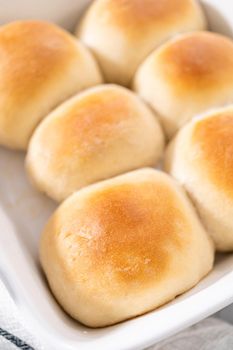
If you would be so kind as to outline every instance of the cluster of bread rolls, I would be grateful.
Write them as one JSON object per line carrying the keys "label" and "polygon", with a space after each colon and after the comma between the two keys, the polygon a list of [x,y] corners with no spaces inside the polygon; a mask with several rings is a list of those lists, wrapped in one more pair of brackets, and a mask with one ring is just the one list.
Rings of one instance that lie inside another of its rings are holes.
{"label": "cluster of bread rolls", "polygon": [[[42,235],[40,250],[40,259],[50,287],[62,307],[74,318],[91,327],[107,326],[147,312],[169,301],[197,284],[213,267],[215,249],[222,251],[233,251],[233,181],[233,106],[228,105],[233,102],[233,43],[229,38],[205,31],[207,23],[203,12],[197,0],[94,0],[75,30],[78,38],[49,23],[37,21],[22,21],[0,27],[0,145],[26,151],[26,168],[30,178],[37,188],[57,201],[65,200],[51,217]],[[172,175],[176,180],[162,171],[149,168],[160,164],[164,154],[163,169]],[[171,141],[164,153],[166,140]]]}

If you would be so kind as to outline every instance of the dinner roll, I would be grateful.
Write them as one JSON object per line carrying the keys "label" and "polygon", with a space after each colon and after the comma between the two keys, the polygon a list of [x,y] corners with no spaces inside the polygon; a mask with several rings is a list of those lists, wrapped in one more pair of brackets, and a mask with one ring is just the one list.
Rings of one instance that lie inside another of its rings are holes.
{"label": "dinner roll", "polygon": [[35,131],[30,143],[26,163],[30,176],[37,187],[56,200],[61,201],[75,191],[87,185],[139,167],[156,165],[162,153],[164,140],[162,132],[154,114],[150,110],[136,95],[123,87],[111,85],[100,85],[77,95],[59,107],[46,118]]}
{"label": "dinner roll", "polygon": [[17,21],[0,27],[0,144],[15,149],[26,149],[30,137],[34,129],[40,120],[52,109],[61,102],[75,93],[85,88],[96,84],[101,83],[102,79],[96,63],[87,49],[73,37],[65,31],[50,23],[38,21]]}
{"label": "dinner roll", "polygon": [[175,178],[181,182],[192,198],[202,220],[215,242],[217,249],[221,251],[228,251],[233,250],[233,149],[233,105],[208,114],[187,124],[177,135],[175,139],[169,146],[166,157],[165,167]]}
{"label": "dinner roll", "polygon": [[195,0],[95,0],[86,13],[77,29],[77,34],[80,39],[91,48],[98,60],[107,81],[128,86],[137,67],[148,54],[155,48],[172,36],[181,32],[186,32],[194,30],[201,30],[206,28],[206,21],[199,3]]}
{"label": "dinner roll", "polygon": [[139,68],[134,79],[134,89],[159,113],[161,121],[168,137],[171,137],[181,126],[195,115],[204,112],[209,109],[233,102],[233,42],[229,39],[220,35],[208,32],[197,32],[189,34],[183,35],[171,41],[152,53]]}
{"label": "dinner roll", "polygon": [[99,327],[110,325],[147,312],[169,301],[192,287],[211,270],[213,265],[214,251],[212,242],[206,233],[183,190],[167,174],[151,169],[141,169],[88,187],[75,193],[64,202],[50,219],[43,233],[40,248],[40,259],[51,289],[61,306],[74,318],[88,326]]}

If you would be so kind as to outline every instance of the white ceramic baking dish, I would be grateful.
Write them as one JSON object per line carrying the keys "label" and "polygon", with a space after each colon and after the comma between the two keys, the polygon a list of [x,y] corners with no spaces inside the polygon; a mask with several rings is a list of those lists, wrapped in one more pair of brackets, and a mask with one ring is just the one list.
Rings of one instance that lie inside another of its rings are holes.
{"label": "white ceramic baking dish", "polygon": [[[233,302],[233,255],[225,255],[218,257],[214,269],[204,280],[191,290],[160,309],[126,322],[108,328],[96,330],[89,329],[77,323],[67,316],[56,303],[49,291],[40,269],[38,262],[37,248],[40,232],[46,220],[55,208],[55,204],[32,188],[26,178],[23,165],[24,155],[20,153],[5,150],[0,147],[0,210],[0,275],[22,314],[28,327],[43,339],[51,350],[66,350],[70,349],[89,350],[118,350],[141,349],[169,336],[217,311]],[[1,10],[0,19],[2,23],[19,18],[40,18],[54,21],[69,29],[73,27],[85,5],[91,1],[69,0],[0,0],[0,6]],[[233,29],[233,4],[231,0],[207,0],[203,1],[210,24],[213,30],[230,35]]]}

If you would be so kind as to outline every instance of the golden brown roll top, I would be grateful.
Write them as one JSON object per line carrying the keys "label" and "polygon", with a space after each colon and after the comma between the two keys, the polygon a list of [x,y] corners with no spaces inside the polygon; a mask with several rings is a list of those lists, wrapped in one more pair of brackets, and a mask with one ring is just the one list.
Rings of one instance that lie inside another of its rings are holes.
{"label": "golden brown roll top", "polygon": [[233,250],[233,224],[232,220],[233,214],[233,114],[233,106],[230,106],[208,114],[187,124],[177,135],[175,139],[171,144],[168,149],[166,157],[166,168],[175,178],[181,182],[189,193],[194,202],[205,225],[214,240],[218,250],[228,251]]}
{"label": "golden brown roll top", "polygon": [[38,21],[17,21],[0,27],[0,144],[11,148],[22,149],[26,148],[30,137],[34,129],[38,123],[47,113],[61,102],[75,93],[85,88],[96,84],[101,83],[102,79],[96,63],[91,55],[86,48],[73,37],[65,31],[50,23]]}
{"label": "golden brown roll top", "polygon": [[169,138],[187,121],[197,114],[205,111],[209,109],[223,105],[233,101],[233,42],[229,39],[220,35],[208,32],[195,32],[190,34],[182,35],[171,41],[152,53],[139,68],[134,79],[134,89],[159,113],[161,121]]}
{"label": "golden brown roll top", "polygon": [[162,153],[164,140],[162,132],[154,114],[150,110],[136,95],[124,88],[112,85],[101,85],[101,86],[89,89],[79,94],[59,107],[44,120],[35,131],[30,143],[27,158],[27,168],[34,183],[43,191],[53,198],[60,201],[78,189],[94,182],[143,166],[152,166],[157,163]]}
{"label": "golden brown roll top", "polygon": [[153,0],[95,0],[86,13],[80,25],[77,29],[77,34],[83,42],[89,46],[95,55],[103,71],[107,81],[128,86],[137,67],[153,49],[169,38],[177,33],[205,29],[206,25],[205,19],[199,4],[194,0],[161,0],[157,1]]}
{"label": "golden brown roll top", "polygon": [[213,245],[200,223],[194,210],[182,189],[166,174],[152,169],[142,169],[90,186],[75,193],[62,204],[51,218],[42,235],[40,250],[40,259],[51,289],[61,306],[74,318],[91,327],[99,327],[113,324],[149,311],[167,302],[195,285],[212,267],[214,255]]}

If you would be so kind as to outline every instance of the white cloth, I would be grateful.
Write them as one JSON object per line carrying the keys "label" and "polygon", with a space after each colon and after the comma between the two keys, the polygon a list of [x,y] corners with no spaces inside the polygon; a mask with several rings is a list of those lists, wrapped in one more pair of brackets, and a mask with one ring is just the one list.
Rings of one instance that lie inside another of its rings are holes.
{"label": "white cloth", "polygon": [[[3,329],[19,338],[36,350],[56,350],[54,349],[47,349],[33,336],[26,329],[23,325],[23,320],[22,320],[18,311],[14,303],[8,293],[2,282],[0,280],[0,328]],[[9,341],[2,336],[0,336],[0,350],[18,350],[18,348]]]}
{"label": "white cloth", "polygon": [[208,318],[201,322],[166,340],[152,347],[146,350],[233,350],[233,327],[231,324],[216,318],[212,317]]}
{"label": "white cloth", "polygon": [[[190,328],[170,338],[147,349],[148,350],[225,350],[233,349],[233,326],[223,321],[213,318],[209,318]],[[15,345],[4,337],[0,335],[0,350],[19,350],[20,348],[26,350],[31,350],[32,347],[35,350],[57,350],[49,348],[49,349],[31,334],[26,329],[23,325],[23,322],[17,309],[1,281],[0,282],[0,328],[22,340],[25,344],[18,346]],[[31,348],[26,345],[27,343]]]}

